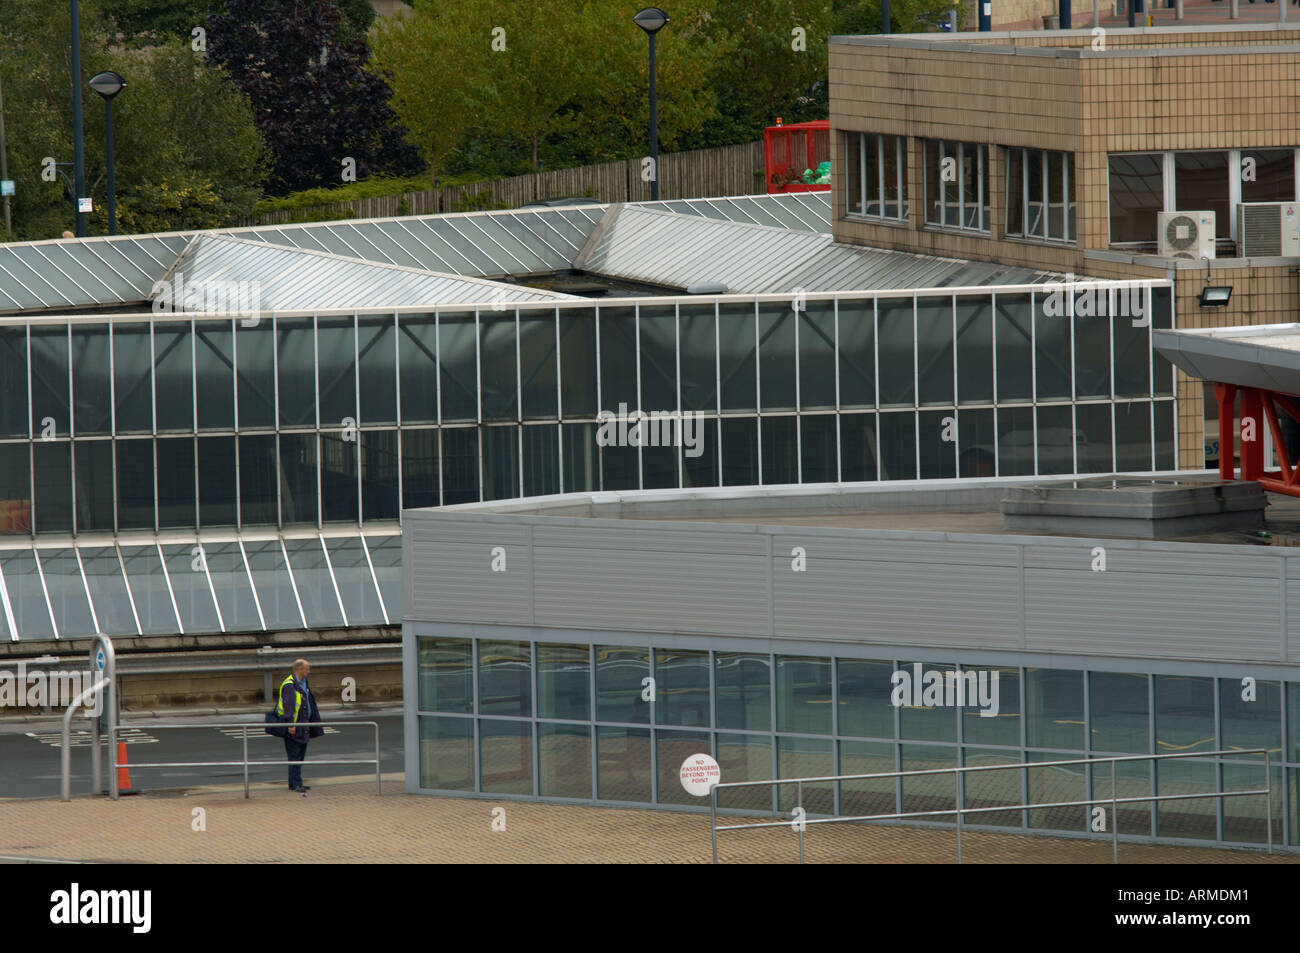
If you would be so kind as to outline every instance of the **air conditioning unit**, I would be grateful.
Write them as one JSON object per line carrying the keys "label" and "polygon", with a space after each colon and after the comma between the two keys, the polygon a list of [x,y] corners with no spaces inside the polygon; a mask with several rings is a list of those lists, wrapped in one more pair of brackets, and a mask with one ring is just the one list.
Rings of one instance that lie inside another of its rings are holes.
{"label": "air conditioning unit", "polygon": [[1243,258],[1264,257],[1300,257],[1300,203],[1241,203],[1238,207],[1238,256]]}
{"label": "air conditioning unit", "polygon": [[1215,213],[1211,211],[1158,212],[1158,254],[1162,257],[1192,259],[1215,259]]}

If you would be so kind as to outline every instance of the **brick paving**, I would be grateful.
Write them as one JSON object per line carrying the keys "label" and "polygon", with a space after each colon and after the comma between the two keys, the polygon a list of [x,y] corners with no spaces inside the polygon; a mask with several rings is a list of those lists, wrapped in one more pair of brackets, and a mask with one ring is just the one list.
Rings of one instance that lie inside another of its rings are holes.
{"label": "brick paving", "polygon": [[[0,800],[0,857],[156,863],[426,863],[706,863],[711,859],[708,815],[447,797],[407,796],[400,775],[385,775],[384,797],[374,795],[374,784],[350,778],[314,780],[307,799],[291,794],[281,785],[255,783],[250,800],[242,798],[242,785],[190,789],[183,793],[155,792],[112,802],[105,798]],[[809,826],[806,835],[806,860],[811,863],[954,863],[956,834],[951,830],[841,824]],[[1111,864],[1110,842],[967,831],[962,837],[965,863]],[[1120,843],[1121,864],[1210,863],[1298,863],[1300,855]],[[721,833],[719,859],[725,863],[789,863],[797,860],[797,838],[788,828]],[[192,831],[193,808],[205,810],[206,831]],[[505,831],[491,830],[495,807],[505,808]]]}

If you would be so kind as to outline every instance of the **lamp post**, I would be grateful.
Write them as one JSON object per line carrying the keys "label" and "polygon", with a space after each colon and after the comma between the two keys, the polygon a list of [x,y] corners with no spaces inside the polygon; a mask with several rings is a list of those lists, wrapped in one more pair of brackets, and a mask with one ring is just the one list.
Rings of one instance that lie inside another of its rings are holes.
{"label": "lamp post", "polygon": [[86,237],[86,215],[82,203],[85,179],[84,172],[84,150],[82,112],[79,19],[78,0],[70,0],[71,28],[71,65],[73,93],[74,180],[74,201],[76,205],[75,230],[76,237]]}
{"label": "lamp post", "polygon": [[89,86],[104,99],[106,110],[106,153],[107,175],[107,210],[109,235],[117,235],[117,228],[115,206],[114,147],[114,137],[112,117],[112,100],[125,86],[127,82],[118,74],[111,70],[96,74],[89,82]]}
{"label": "lamp post", "polygon": [[655,42],[657,32],[669,22],[669,16],[662,9],[655,7],[648,7],[639,11],[632,19],[647,33],[649,40],[649,86],[650,124],[651,182],[651,201],[659,200],[657,105]]}

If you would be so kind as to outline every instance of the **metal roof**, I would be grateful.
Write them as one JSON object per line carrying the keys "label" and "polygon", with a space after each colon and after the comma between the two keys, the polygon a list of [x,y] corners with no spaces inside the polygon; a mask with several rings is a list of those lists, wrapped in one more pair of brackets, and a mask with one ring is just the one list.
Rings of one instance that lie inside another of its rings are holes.
{"label": "metal roof", "polygon": [[341,309],[474,302],[492,299],[504,301],[532,301],[574,298],[565,294],[505,283],[361,261],[320,252],[286,248],[223,236],[206,234],[193,239],[168,275],[175,310],[203,310],[202,305],[190,309],[180,298],[178,283],[196,288],[244,283],[258,291],[255,309],[272,311]]}
{"label": "metal roof", "polygon": [[67,309],[119,304],[137,304],[148,299],[151,288],[172,266],[189,241],[189,236],[177,234],[122,236],[111,238],[67,239],[0,245],[0,313],[33,310]]}
{"label": "metal roof", "polygon": [[861,290],[1037,283],[1061,277],[1046,271],[837,244],[829,233],[816,233],[732,221],[706,220],[637,205],[614,208],[574,266],[604,276],[681,288],[700,282],[721,282],[733,293],[787,292],[798,286],[810,291]]}
{"label": "metal roof", "polygon": [[1300,394],[1300,323],[1271,325],[1178,330],[1153,329],[1153,348],[1185,373],[1200,379],[1260,388],[1291,394]]}

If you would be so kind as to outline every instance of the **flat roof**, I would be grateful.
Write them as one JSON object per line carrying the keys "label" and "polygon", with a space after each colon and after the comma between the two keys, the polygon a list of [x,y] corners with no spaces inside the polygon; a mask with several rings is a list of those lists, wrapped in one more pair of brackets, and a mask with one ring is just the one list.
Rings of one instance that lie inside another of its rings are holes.
{"label": "flat roof", "polygon": [[1153,345],[1156,351],[1190,376],[1205,380],[1258,388],[1290,394],[1300,394],[1300,323],[1177,330],[1153,329]]}

